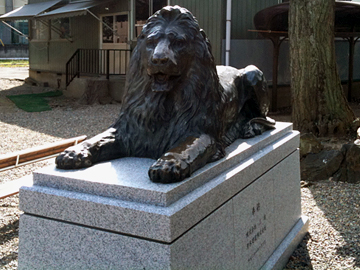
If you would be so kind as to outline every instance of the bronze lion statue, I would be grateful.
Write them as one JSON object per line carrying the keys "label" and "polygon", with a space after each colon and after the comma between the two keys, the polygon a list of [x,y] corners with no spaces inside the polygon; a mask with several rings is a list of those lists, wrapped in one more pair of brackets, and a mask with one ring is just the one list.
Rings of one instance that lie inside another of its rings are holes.
{"label": "bronze lion statue", "polygon": [[224,148],[239,138],[250,138],[276,125],[274,121],[266,117],[269,105],[267,85],[261,71],[252,65],[240,70],[231,67],[215,66],[210,44],[204,32],[200,29],[197,21],[189,11],[179,6],[168,6],[158,11],[148,19],[138,39],[138,43],[132,54],[126,81],[126,90],[118,119],[108,130],[76,146],[68,148],[56,158],[57,168],[72,169],[87,167],[98,162],[124,157],[145,157],[157,160],[150,168],[148,173],[152,182],[168,183],[181,181],[206,164],[219,159],[225,155]]}

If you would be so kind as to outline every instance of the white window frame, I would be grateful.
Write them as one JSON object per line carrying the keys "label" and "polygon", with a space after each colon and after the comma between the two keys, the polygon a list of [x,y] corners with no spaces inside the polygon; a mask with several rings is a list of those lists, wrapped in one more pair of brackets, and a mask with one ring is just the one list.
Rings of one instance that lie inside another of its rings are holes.
{"label": "white window frame", "polygon": [[[72,34],[71,24],[72,18],[68,17],[67,18],[69,21],[69,36],[62,38],[60,38],[60,34],[57,32],[60,32],[60,29],[53,25],[53,20],[50,20],[51,29],[50,36],[50,41],[67,41],[72,38],[71,32]],[[57,36],[55,39],[53,35],[55,35]]]}
{"label": "white window frame", "polygon": [[[33,41],[38,42],[45,42],[49,41],[51,36],[49,24],[47,21],[47,23],[40,20],[33,20],[31,24],[31,32],[30,34],[32,43]],[[32,31],[37,31],[37,24],[42,25],[44,28],[45,26],[45,31],[47,32],[47,36],[45,38],[41,39],[37,33],[36,33]]]}
{"label": "white window frame", "polygon": [[[136,33],[136,27],[140,27],[146,25],[144,24],[137,24],[136,21],[136,0],[134,0],[134,5],[133,3],[134,9],[133,13],[134,19],[134,25],[132,26],[134,30],[134,40],[138,39],[137,38]],[[154,14],[153,13],[152,11],[153,9],[153,0],[149,0],[149,12],[148,17],[149,17]],[[170,5],[171,0],[167,0],[166,3],[166,5]]]}
{"label": "white window frame", "polygon": [[[122,12],[117,12],[113,13],[101,14],[99,17],[101,22],[100,25],[100,38],[99,43],[100,41],[100,48],[103,48],[103,28],[104,26],[103,21],[103,17],[113,16],[113,28],[115,24],[114,25],[115,16],[122,15],[127,15],[128,17],[128,22],[129,26],[128,27],[128,40],[127,44],[129,43],[130,39],[130,15],[128,11],[124,11]],[[117,43],[113,42],[112,44],[117,44]],[[104,43],[106,44],[110,44],[112,43]],[[120,44],[126,44],[124,43],[118,43]],[[115,36],[115,33],[114,34]]]}

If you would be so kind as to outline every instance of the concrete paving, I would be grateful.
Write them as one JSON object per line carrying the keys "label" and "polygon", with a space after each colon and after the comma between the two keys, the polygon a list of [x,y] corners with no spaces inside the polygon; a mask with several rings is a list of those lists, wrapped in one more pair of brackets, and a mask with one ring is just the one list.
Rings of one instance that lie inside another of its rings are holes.
{"label": "concrete paving", "polygon": [[29,68],[27,67],[16,67],[12,68],[4,67],[0,67],[0,79],[10,79],[25,80],[25,78],[29,77]]}

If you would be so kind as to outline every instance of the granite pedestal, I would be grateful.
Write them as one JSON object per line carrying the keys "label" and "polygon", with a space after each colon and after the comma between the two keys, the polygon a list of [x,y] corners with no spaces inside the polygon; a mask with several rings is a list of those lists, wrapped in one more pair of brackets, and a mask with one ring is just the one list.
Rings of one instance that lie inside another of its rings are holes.
{"label": "granite pedestal", "polygon": [[102,163],[86,169],[71,171],[59,170],[52,166],[33,173],[33,186],[20,188],[20,207],[24,212],[20,220],[19,269],[247,269],[281,269],[306,232],[308,224],[307,218],[301,215],[299,154],[299,132],[293,131],[291,123],[277,123],[276,128],[252,139],[238,140],[228,147],[226,157],[199,170],[183,182],[165,185],[152,183],[147,176],[148,167],[155,161],[150,159],[126,158]]}

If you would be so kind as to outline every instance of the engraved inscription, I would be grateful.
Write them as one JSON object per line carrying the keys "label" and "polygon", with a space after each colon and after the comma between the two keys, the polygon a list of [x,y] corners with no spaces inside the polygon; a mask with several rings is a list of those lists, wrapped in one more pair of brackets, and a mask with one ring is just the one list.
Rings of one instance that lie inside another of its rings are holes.
{"label": "engraved inscription", "polygon": [[259,240],[260,236],[266,231],[266,225],[265,225],[258,230],[247,244],[247,249],[248,249]]}
{"label": "engraved inscription", "polygon": [[250,257],[248,260],[248,262],[252,261],[252,260],[258,252],[264,245],[265,247],[266,241],[265,239],[256,250]]}
{"label": "engraved inscription", "polygon": [[254,221],[251,226],[247,229],[245,233],[246,239],[246,249],[250,251],[252,253],[251,254],[248,259],[248,262],[252,261],[252,260],[259,251],[260,250],[266,245],[266,240],[263,235],[266,231],[267,230],[266,221],[267,219],[266,214],[261,212],[261,204],[258,202],[250,209],[252,217]]}

